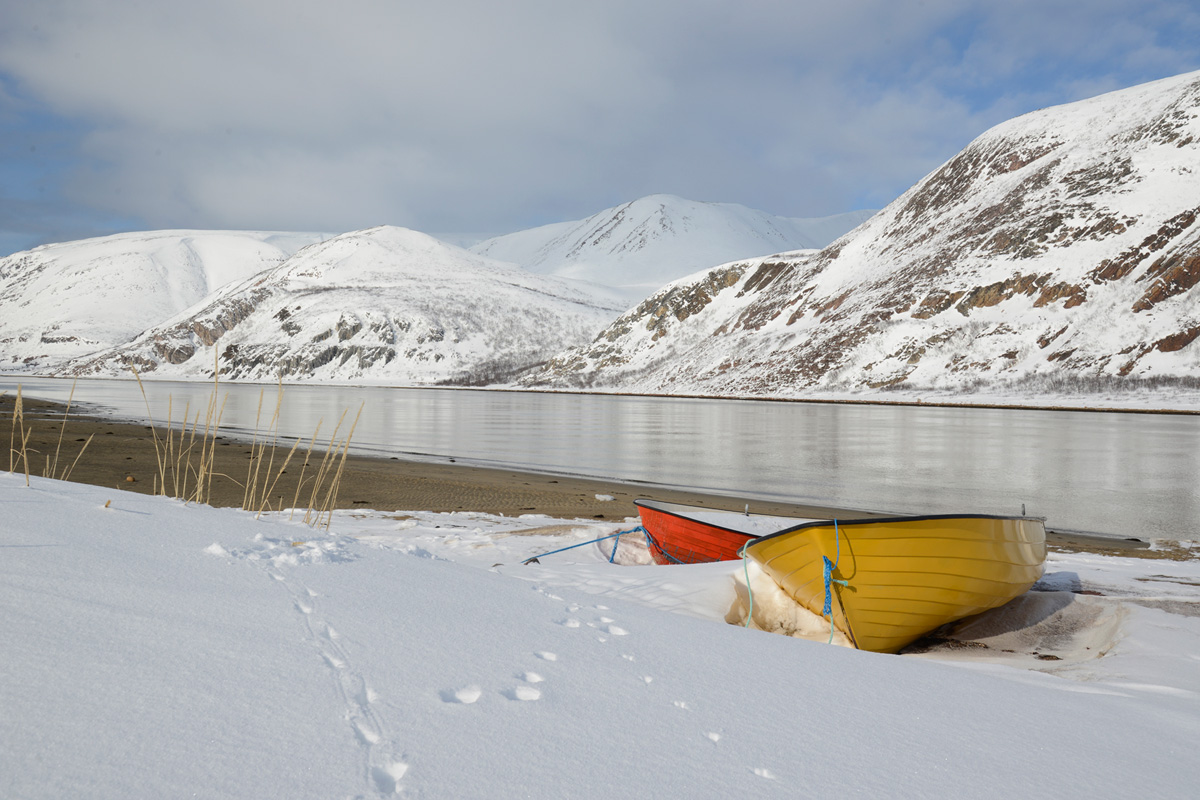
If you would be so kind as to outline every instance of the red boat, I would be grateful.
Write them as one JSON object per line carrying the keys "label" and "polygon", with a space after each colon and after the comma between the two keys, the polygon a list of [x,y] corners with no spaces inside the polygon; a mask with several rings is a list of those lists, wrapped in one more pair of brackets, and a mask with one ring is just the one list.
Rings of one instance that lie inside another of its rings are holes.
{"label": "red boat", "polygon": [[658,564],[687,564],[739,559],[742,545],[750,540],[789,529],[816,520],[803,518],[783,517],[715,510],[710,508],[640,499],[635,501],[644,528],[648,536],[650,553]]}

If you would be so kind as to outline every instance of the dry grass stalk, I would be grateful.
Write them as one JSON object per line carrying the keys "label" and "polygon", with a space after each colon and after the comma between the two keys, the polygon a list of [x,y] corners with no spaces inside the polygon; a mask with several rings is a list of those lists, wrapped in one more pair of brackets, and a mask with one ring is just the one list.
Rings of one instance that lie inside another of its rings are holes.
{"label": "dry grass stalk", "polygon": [[166,488],[166,477],[165,472],[166,464],[160,443],[147,396],[136,367],[130,366],[137,382],[145,403],[153,439],[159,471],[157,479],[155,493],[157,494],[159,486],[165,496]]}
{"label": "dry grass stalk", "polygon": [[[336,472],[331,482],[321,513],[325,514],[327,510],[328,515],[325,525],[326,531],[330,528],[337,495],[350,443],[366,402],[362,403],[354,421],[341,445],[341,454]],[[317,514],[318,526],[321,514]]]}
{"label": "dry grass stalk", "polygon": [[68,481],[74,468],[91,442],[95,435],[95,433],[91,433],[88,438],[80,450],[70,467],[66,469],[59,480]]}
{"label": "dry grass stalk", "polygon": [[22,387],[19,383],[14,403],[13,416],[10,437],[10,458],[9,473],[14,472],[17,461],[16,458],[17,451],[15,447],[16,441],[16,432],[19,426],[23,430],[23,406]]}
{"label": "dry grass stalk", "polygon": [[69,415],[77,380],[73,380],[71,389],[64,413],[53,461],[48,468],[48,473],[47,477],[54,477],[57,468],[58,460],[66,427],[67,419]]}
{"label": "dry grass stalk", "polygon": [[323,457],[314,480],[313,486],[304,520],[305,525],[315,526],[315,520],[313,514],[318,494],[326,476],[331,461],[331,457],[336,451],[337,436],[348,410],[344,410],[331,436],[329,445]]}
{"label": "dry grass stalk", "polygon": [[260,423],[264,393],[261,389],[256,415],[255,425],[250,444],[250,460],[247,466],[247,472],[244,490],[242,509],[248,511],[254,499],[253,490],[255,478],[254,471],[256,456],[256,448]]}
{"label": "dry grass stalk", "polygon": [[[22,387],[19,383],[14,405],[12,426],[10,436],[10,462],[9,473],[15,472],[18,464],[22,465],[26,479],[26,486],[30,486],[29,456],[28,441],[33,428],[26,429],[24,422]],[[17,447],[17,434],[20,430],[20,448]]]}
{"label": "dry grass stalk", "polygon": [[294,454],[296,450],[303,440],[297,439],[271,483],[269,487],[264,490],[262,503],[259,508],[256,518],[261,517],[263,511],[269,507],[269,499],[280,477],[285,471],[287,466]]}
{"label": "dry grass stalk", "polygon": [[310,461],[312,452],[321,427],[323,423],[323,419],[318,421],[305,456],[297,483],[296,489],[289,517],[289,521],[294,517],[294,513],[298,503],[299,494],[304,483],[304,477]]}
{"label": "dry grass stalk", "polygon": [[[269,490],[266,483],[270,476],[273,468],[278,437],[278,429],[283,397],[282,375],[280,374],[277,391],[277,398],[269,429],[271,433],[271,452],[267,467],[266,473],[263,478],[262,495],[263,503],[268,502]],[[265,439],[257,462],[255,475],[256,483],[262,462],[262,453],[266,446]],[[262,514],[262,505],[260,505],[258,514]],[[279,474],[287,467],[285,463]],[[296,450],[294,444],[292,451]],[[270,486],[274,486],[274,480]]]}

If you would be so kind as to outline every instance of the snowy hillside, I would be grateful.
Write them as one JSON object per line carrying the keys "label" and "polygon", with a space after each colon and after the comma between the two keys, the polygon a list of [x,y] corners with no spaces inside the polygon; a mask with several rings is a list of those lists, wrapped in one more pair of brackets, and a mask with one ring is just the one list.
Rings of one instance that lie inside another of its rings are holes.
{"label": "snowy hillside", "polygon": [[619,319],[591,344],[558,357],[530,383],[566,387],[593,386],[655,392],[792,396],[893,387],[956,393],[973,390],[1036,393],[1054,385],[1123,385],[1138,379],[1181,381],[1193,387],[1200,376],[1200,305],[1192,292],[1200,277],[1200,73],[1194,73],[1023,116],[991,129],[861,227],[821,251],[734,262],[676,282]]}
{"label": "snowy hillside", "polygon": [[243,280],[265,269],[278,265],[304,246],[320,240],[321,234],[220,231],[160,231],[124,234],[43,246],[0,259],[0,370],[52,365],[127,341],[151,326],[195,304],[228,282]]}
{"label": "snowy hillside", "polygon": [[386,226],[339,236],[305,249],[288,260],[249,279],[225,287],[197,305],[149,329],[128,344],[69,364],[61,374],[127,376],[130,365],[156,378],[204,378],[212,374],[215,353],[220,355],[221,375],[234,379],[271,381],[277,377],[384,383],[434,383],[452,380],[471,382],[506,376],[514,369],[531,365],[572,344],[587,341],[622,309],[605,295],[482,257],[410,230]]}
{"label": "snowy hillside", "polygon": [[585,220],[553,224],[490,239],[470,248],[475,252],[516,263],[535,272],[574,278],[623,289],[635,303],[651,292],[680,277],[729,260],[805,248],[820,248],[867,219],[875,212],[859,211],[818,219],[797,219],[778,217],[735,204],[698,202],[660,193],[596,213]]}

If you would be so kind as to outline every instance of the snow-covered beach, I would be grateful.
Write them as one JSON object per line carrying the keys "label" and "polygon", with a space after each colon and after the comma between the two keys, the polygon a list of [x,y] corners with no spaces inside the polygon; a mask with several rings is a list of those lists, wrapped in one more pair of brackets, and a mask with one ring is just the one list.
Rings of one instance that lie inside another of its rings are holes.
{"label": "snow-covered beach", "polygon": [[[293,521],[85,486],[0,473],[4,678],[0,686],[0,792],[6,797],[625,797],[821,796],[1192,796],[1200,768],[1194,745],[1200,725],[1200,562],[1051,553],[1043,581],[1013,609],[979,620],[962,635],[975,641],[904,656],[881,656],[827,645],[817,629],[809,642],[725,623],[737,604],[741,563],[672,567],[646,566],[635,535],[624,537],[613,564],[610,540],[521,564],[530,556],[603,536],[637,524],[463,513],[340,511],[326,533]],[[757,602],[771,602],[752,575]]]}

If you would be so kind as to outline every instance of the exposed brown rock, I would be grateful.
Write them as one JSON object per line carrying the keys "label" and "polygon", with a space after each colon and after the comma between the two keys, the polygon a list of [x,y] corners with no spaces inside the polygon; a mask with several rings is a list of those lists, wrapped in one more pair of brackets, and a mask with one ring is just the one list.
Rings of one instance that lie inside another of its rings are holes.
{"label": "exposed brown rock", "polygon": [[[1163,249],[1194,223],[1199,209],[1188,209],[1165,221],[1156,232],[1148,236],[1139,244],[1127,249],[1113,259],[1106,259],[1088,274],[1094,283],[1118,280],[1129,274],[1152,254]],[[1143,280],[1147,277],[1143,275],[1138,280]]]}
{"label": "exposed brown rock", "polygon": [[765,262],[758,267],[746,281],[742,289],[738,294],[739,297],[749,293],[762,291],[774,283],[783,275],[789,271],[794,270],[794,266],[785,262]]}
{"label": "exposed brown rock", "polygon": [[1053,334],[1040,336],[1037,341],[1039,348],[1045,349],[1051,343],[1060,336],[1067,330],[1068,326],[1064,326]]}
{"label": "exposed brown rock", "polygon": [[912,317],[918,319],[928,319],[946,310],[965,294],[961,291],[949,292],[942,290],[935,290],[927,295],[916,310],[911,313]]}
{"label": "exposed brown rock", "polygon": [[1200,335],[1200,326],[1196,326],[1159,340],[1154,344],[1154,348],[1162,352],[1174,352],[1182,349],[1188,345]]}
{"label": "exposed brown rock", "polygon": [[1049,355],[1046,357],[1048,361],[1061,361],[1065,360],[1075,353],[1077,349],[1073,348],[1065,350],[1058,351]]}
{"label": "exposed brown rock", "polygon": [[1191,253],[1176,253],[1160,259],[1147,271],[1147,275],[1157,275],[1158,279],[1132,307],[1135,312],[1144,311],[1165,300],[1188,291],[1200,281],[1200,251]]}
{"label": "exposed brown rock", "polygon": [[1043,307],[1063,298],[1068,298],[1063,308],[1070,308],[1080,305],[1086,301],[1086,290],[1077,285],[1060,282],[1043,288],[1038,298],[1034,303],[1034,307]]}

